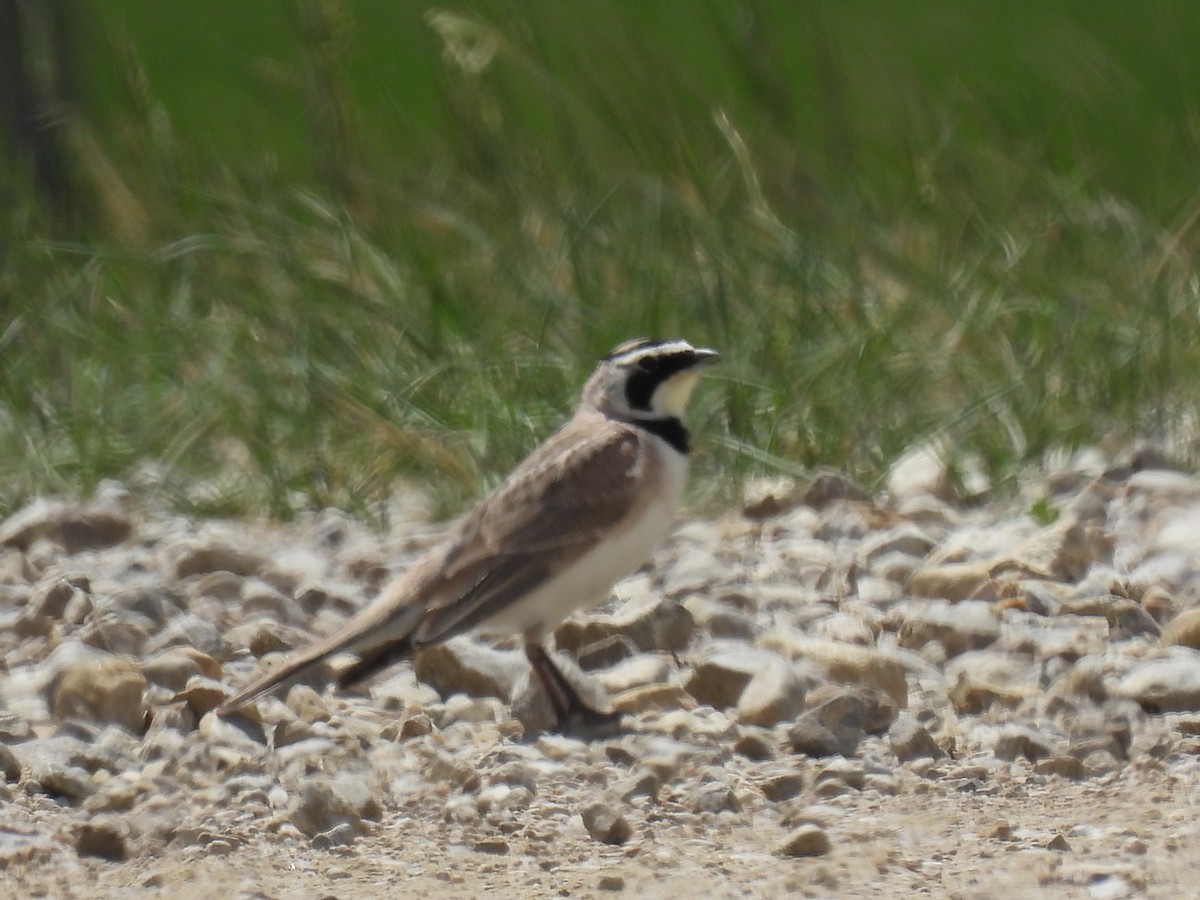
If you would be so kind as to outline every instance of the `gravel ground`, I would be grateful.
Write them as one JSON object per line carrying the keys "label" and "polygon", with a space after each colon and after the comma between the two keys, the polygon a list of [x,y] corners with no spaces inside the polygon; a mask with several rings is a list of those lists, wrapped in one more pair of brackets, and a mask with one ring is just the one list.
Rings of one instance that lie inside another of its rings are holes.
{"label": "gravel ground", "polygon": [[836,476],[752,485],[743,508],[722,517],[683,521],[646,569],[621,584],[606,607],[564,623],[555,636],[560,660],[585,692],[625,713],[623,733],[603,738],[546,734],[549,708],[518,647],[453,640],[387,672],[359,693],[329,694],[318,679],[296,685],[225,721],[208,712],[259,669],[341,622],[436,539],[442,528],[423,521],[420,502],[401,503],[385,537],[334,510],[291,524],[191,520],[147,508],[120,485],[108,484],[87,502],[39,501],[0,524],[0,895],[64,897],[388,897],[424,892],[439,896],[715,896],[1178,897],[1195,895],[1200,877],[1200,477],[1175,470],[1151,447],[1113,457],[1087,451],[1029,477],[1018,496],[993,497],[978,478],[965,490],[927,450],[902,459],[877,497]]}

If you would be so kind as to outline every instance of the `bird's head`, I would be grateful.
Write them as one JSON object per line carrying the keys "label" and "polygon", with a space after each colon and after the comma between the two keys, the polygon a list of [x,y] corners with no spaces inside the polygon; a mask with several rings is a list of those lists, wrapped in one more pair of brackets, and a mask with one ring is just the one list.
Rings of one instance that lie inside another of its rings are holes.
{"label": "bird's head", "polygon": [[604,357],[584,388],[584,403],[621,419],[652,419],[681,418],[703,367],[716,361],[720,357],[715,350],[695,347],[683,339],[666,340],[639,338],[622,343]]}

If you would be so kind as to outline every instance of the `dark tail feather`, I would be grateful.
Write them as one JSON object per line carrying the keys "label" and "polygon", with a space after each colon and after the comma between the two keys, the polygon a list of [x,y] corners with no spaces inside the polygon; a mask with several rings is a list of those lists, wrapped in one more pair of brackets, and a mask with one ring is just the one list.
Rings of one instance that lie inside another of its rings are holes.
{"label": "dark tail feather", "polygon": [[238,708],[259,698],[278,685],[288,681],[321,663],[331,652],[319,646],[308,651],[298,654],[279,667],[261,675],[241,691],[218,706],[215,711],[218,716],[225,716]]}
{"label": "dark tail feather", "polygon": [[[407,655],[411,648],[410,635],[426,609],[423,605],[406,602],[411,586],[406,576],[396,581],[378,598],[358,613],[335,632],[292,656],[279,667],[261,675],[241,691],[217,707],[215,713],[224,715],[258,698],[279,684],[337,654],[348,653],[359,656],[361,660],[337,680],[343,685],[359,681]],[[413,571],[419,575],[419,567]]]}
{"label": "dark tail feather", "polygon": [[360,683],[386,668],[411,656],[413,649],[408,639],[383,645],[368,652],[349,668],[338,674],[337,679],[338,687],[343,689]]}

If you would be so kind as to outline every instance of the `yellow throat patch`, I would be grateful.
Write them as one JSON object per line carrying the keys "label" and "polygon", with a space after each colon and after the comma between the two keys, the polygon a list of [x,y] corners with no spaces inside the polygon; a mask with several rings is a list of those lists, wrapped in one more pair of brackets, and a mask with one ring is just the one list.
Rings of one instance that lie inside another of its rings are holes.
{"label": "yellow throat patch", "polygon": [[689,369],[674,375],[658,387],[654,394],[651,405],[655,411],[681,417],[700,377],[700,371],[693,369]]}

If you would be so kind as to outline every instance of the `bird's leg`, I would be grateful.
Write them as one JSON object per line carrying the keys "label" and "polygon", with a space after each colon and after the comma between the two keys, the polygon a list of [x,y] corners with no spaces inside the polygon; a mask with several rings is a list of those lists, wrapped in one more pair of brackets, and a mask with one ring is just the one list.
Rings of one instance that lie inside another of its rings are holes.
{"label": "bird's leg", "polygon": [[554,664],[549,655],[538,642],[526,642],[525,647],[526,655],[534,672],[543,684],[560,723],[574,712],[591,708],[582,699],[574,687]]}
{"label": "bird's leg", "polygon": [[539,642],[530,640],[525,642],[525,652],[533,671],[542,683],[557,717],[557,729],[563,732],[581,729],[591,733],[615,733],[619,728],[620,714],[600,711],[585,702],[574,687],[553,662],[549,655]]}

